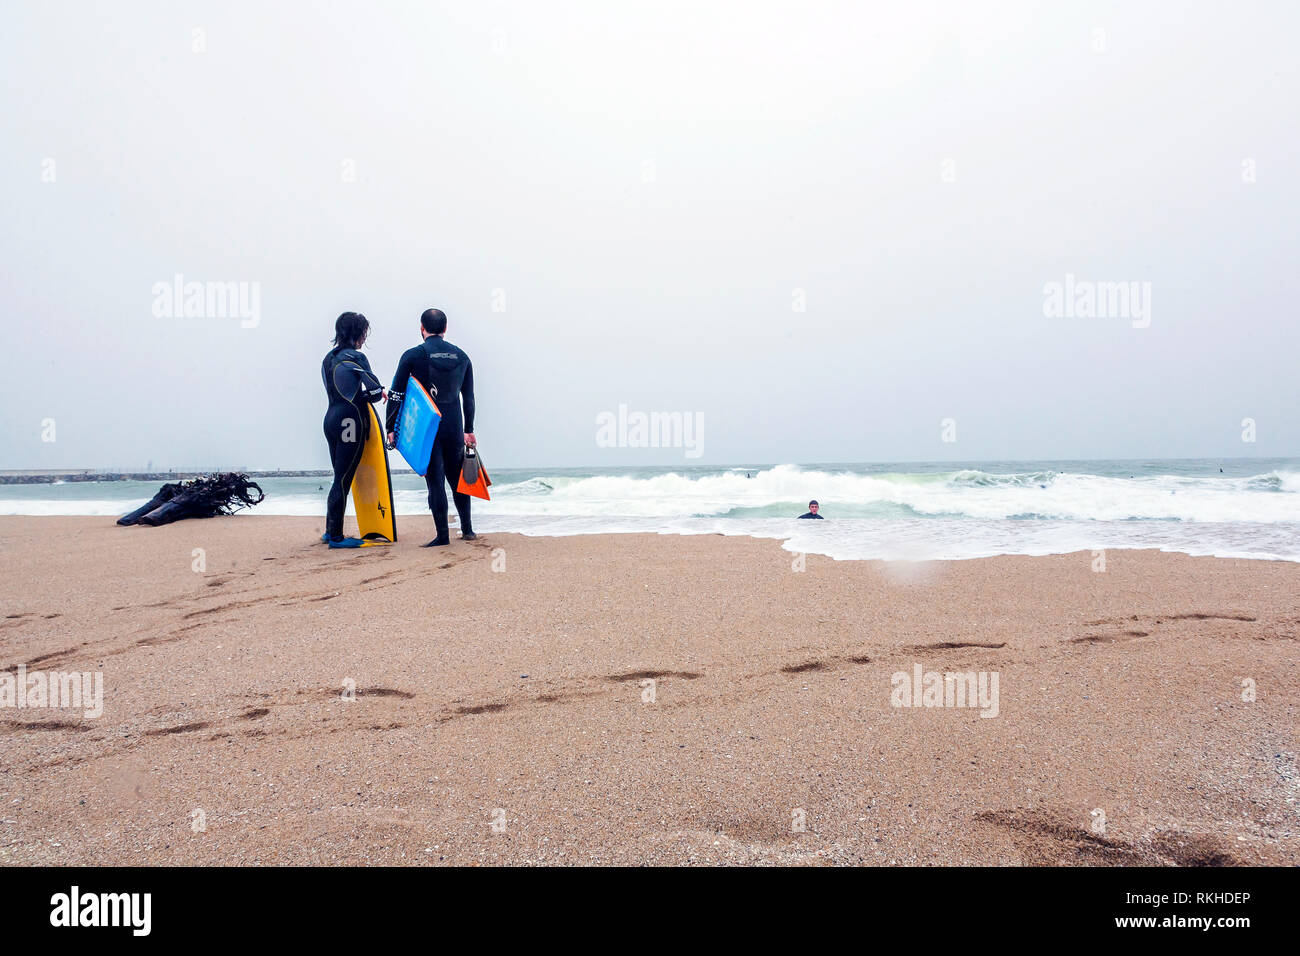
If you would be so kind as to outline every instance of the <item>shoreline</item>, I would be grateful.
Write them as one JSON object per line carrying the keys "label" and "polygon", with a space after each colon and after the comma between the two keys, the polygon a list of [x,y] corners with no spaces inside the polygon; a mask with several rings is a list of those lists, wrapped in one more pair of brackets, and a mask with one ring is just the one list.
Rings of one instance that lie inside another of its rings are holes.
{"label": "shoreline", "polygon": [[[1295,730],[1300,721],[1300,569],[1290,563],[1116,551],[1103,574],[1092,572],[1088,554],[933,562],[921,568],[805,555],[802,571],[776,541],[708,535],[531,537],[498,533],[431,552],[417,546],[433,521],[414,519],[397,545],[342,553],[319,545],[320,518],[188,521],[158,528],[118,529],[108,518],[0,518],[0,670],[103,674],[103,716],[0,707],[0,737],[8,753],[0,796],[10,807],[0,846],[8,863],[119,864],[495,863],[1114,864],[1300,863]],[[974,707],[896,706],[894,677],[921,672],[999,675],[997,717]]]}
{"label": "shoreline", "polygon": [[[493,528],[493,517],[480,514],[474,521],[481,537],[488,535],[559,541],[571,538],[608,538],[613,541],[644,537],[686,539],[703,537],[775,543],[787,556],[814,556],[838,562],[924,567],[929,565],[1019,558],[1028,559],[1070,557],[1090,562],[1111,554],[1137,554],[1168,555],[1200,560],[1259,562],[1300,565],[1300,556],[1259,554],[1217,554],[1191,551],[1186,547],[1158,547],[1144,543],[1113,543],[1086,545],[1064,545],[1057,549],[950,555],[923,554],[910,549],[896,556],[844,554],[836,551],[835,544],[800,537],[800,527],[786,528],[789,519],[769,519],[776,528],[719,529],[717,525],[706,528],[634,528],[561,530],[520,528],[515,515],[516,524],[504,529]],[[431,519],[427,511],[399,511],[399,544],[410,545],[412,537],[422,540],[433,535]],[[324,515],[261,513],[243,508],[232,515],[206,519],[185,519],[176,524],[255,518],[263,522],[298,521],[314,522],[323,529]],[[119,513],[107,514],[0,514],[0,521],[78,521],[99,522],[115,527]],[[458,534],[458,524],[454,510],[449,517],[452,534]],[[525,515],[542,524],[556,522],[555,518]],[[355,516],[350,510],[345,519],[346,526],[355,530]],[[934,519],[913,519],[924,526]],[[799,549],[790,544],[797,539],[805,546]],[[410,531],[412,524],[423,530]],[[871,521],[851,518],[845,521]],[[132,530],[118,527],[119,532]]]}
{"label": "shoreline", "polygon": [[[1192,540],[1159,545],[1142,541],[1074,542],[1051,548],[1038,541],[1033,550],[1003,550],[955,555],[925,553],[914,545],[894,555],[845,553],[835,538],[808,538],[804,524],[786,517],[759,519],[722,519],[714,517],[683,517],[677,522],[698,522],[700,527],[643,517],[617,519],[589,517],[585,519],[644,523],[643,527],[556,528],[574,520],[576,516],[516,515],[480,514],[474,523],[486,533],[544,539],[562,539],[576,537],[608,537],[615,539],[643,536],[678,538],[715,537],[775,542],[790,555],[807,554],[845,562],[875,562],[893,565],[978,561],[1000,558],[1027,558],[1085,556],[1090,560],[1112,553],[1143,553],[1175,555],[1199,559],[1300,564],[1300,554],[1236,553],[1212,553],[1210,545]],[[1045,525],[1097,532],[1112,528],[1129,529],[1137,526],[1131,522],[1099,521],[1026,522],[1016,528],[1027,536]],[[122,515],[116,510],[110,513],[58,514],[46,513],[0,514],[0,520],[81,520],[114,523]],[[323,526],[324,515],[261,511],[247,507],[224,517],[265,521],[315,521]],[[411,523],[420,528],[431,519],[422,503],[411,510],[397,510],[399,539],[406,543]],[[892,523],[935,529],[943,528],[943,518],[893,519]],[[850,517],[833,519],[851,526],[860,522],[865,528],[884,523],[884,519]],[[459,529],[454,511],[449,515],[453,532]],[[350,509],[346,519],[349,526],[355,528],[355,516]],[[1216,528],[1215,523],[1202,523],[1201,528]],[[1260,528],[1271,529],[1278,525],[1264,523]],[[217,519],[185,519],[184,523]],[[1189,523],[1187,530],[1197,529],[1197,523]],[[507,527],[492,527],[498,522],[506,523]],[[1237,522],[1238,529],[1251,525]],[[803,547],[792,546],[796,538]],[[427,532],[416,531],[417,538]]]}

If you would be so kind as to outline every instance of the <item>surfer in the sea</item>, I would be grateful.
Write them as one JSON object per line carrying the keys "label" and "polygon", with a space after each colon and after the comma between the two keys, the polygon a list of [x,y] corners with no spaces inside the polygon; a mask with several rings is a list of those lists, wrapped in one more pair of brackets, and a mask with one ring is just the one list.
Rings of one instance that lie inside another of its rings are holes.
{"label": "surfer in the sea", "polygon": [[370,416],[364,405],[380,401],[385,394],[366,357],[360,351],[368,335],[369,323],[361,313],[346,312],[338,316],[333,349],[325,356],[322,365],[322,379],[330,402],[324,420],[324,431],[329,447],[334,476],[327,498],[326,533],[321,537],[333,548],[358,548],[362,543],[359,538],[344,538],[343,525],[348,493],[369,434]]}
{"label": "surfer in the sea", "polygon": [[822,519],[822,517],[819,513],[819,502],[816,500],[811,500],[808,505],[808,512],[799,516],[802,519]]}
{"label": "surfer in the sea", "polygon": [[423,547],[449,545],[448,505],[444,481],[451,486],[463,540],[474,540],[470,508],[470,496],[457,490],[467,446],[475,446],[474,424],[475,406],[472,363],[465,352],[444,340],[448,319],[440,309],[427,309],[420,317],[422,344],[407,350],[400,358],[389,395],[386,417],[386,429],[389,446],[396,442],[395,428],[399,421],[404,389],[411,375],[427,389],[436,404],[441,417],[425,478],[428,491],[428,504],[435,520],[436,536]]}

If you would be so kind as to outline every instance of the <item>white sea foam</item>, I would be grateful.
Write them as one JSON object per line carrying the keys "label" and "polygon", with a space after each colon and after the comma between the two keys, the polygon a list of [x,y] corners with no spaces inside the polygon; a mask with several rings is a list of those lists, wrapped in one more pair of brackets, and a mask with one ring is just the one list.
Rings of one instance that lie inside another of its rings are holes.
{"label": "white sea foam", "polygon": [[[886,474],[784,465],[747,472],[742,468],[690,473],[569,475],[517,473],[497,476],[490,503],[475,502],[477,529],[541,535],[642,532],[676,534],[716,533],[781,539],[788,550],[848,559],[922,560],[967,558],[998,554],[1045,554],[1109,548],[1158,548],[1191,554],[1300,560],[1300,471],[1271,471],[1248,476],[1144,474],[1134,477],[1049,470],[996,473],[972,468],[948,472]],[[139,505],[154,485],[89,482],[0,490],[0,514],[117,516]],[[324,516],[321,479],[263,479],[267,497],[251,514]],[[399,515],[427,514],[426,492],[419,477],[396,474],[394,499]],[[812,495],[821,501],[824,521],[793,521]]]}
{"label": "white sea foam", "polygon": [[890,517],[881,505],[911,516],[996,519],[1028,518],[1086,521],[1157,520],[1220,522],[1300,521],[1300,474],[1286,473],[1244,478],[1208,478],[1169,476],[1122,478],[1086,474],[1037,472],[1001,475],[969,470],[948,474],[867,475],[850,472],[806,470],[784,464],[749,477],[737,472],[691,477],[672,473],[645,478],[626,476],[547,479],[553,490],[540,494],[535,480],[493,488],[493,514],[667,517],[733,515],[751,509],[802,507],[811,493],[820,500],[824,516]]}

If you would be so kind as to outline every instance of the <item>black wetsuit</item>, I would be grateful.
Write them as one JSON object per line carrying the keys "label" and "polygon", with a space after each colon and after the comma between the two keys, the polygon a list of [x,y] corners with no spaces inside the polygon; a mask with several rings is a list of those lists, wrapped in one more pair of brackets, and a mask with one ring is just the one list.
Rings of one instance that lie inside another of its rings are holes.
{"label": "black wetsuit", "polygon": [[329,402],[324,421],[324,431],[329,447],[334,476],[327,500],[326,532],[333,541],[342,539],[347,496],[369,433],[370,415],[365,406],[382,399],[382,386],[372,372],[367,357],[353,349],[337,347],[328,352],[322,363],[322,378]]}
{"label": "black wetsuit", "polygon": [[811,512],[808,512],[804,514],[799,516],[800,519],[822,519],[822,515]]}
{"label": "black wetsuit", "polygon": [[449,538],[448,507],[444,482],[451,484],[462,535],[472,535],[470,496],[457,491],[464,455],[464,434],[473,433],[475,409],[472,362],[464,351],[445,341],[441,336],[429,335],[422,344],[407,350],[399,361],[389,394],[386,431],[394,432],[399,421],[403,394],[410,375],[427,388],[437,405],[441,417],[425,478],[428,491],[428,503],[435,521],[437,541]]}

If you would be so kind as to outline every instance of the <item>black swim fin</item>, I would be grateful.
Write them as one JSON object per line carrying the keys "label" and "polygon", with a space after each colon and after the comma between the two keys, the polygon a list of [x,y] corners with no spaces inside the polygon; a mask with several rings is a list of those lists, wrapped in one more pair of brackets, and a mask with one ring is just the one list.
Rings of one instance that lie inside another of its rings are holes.
{"label": "black swim fin", "polygon": [[467,444],[461,470],[461,476],[466,485],[473,485],[478,482],[479,470],[479,461],[474,447]]}

